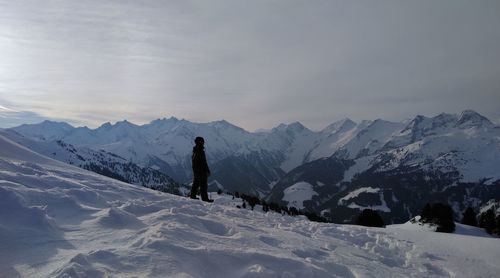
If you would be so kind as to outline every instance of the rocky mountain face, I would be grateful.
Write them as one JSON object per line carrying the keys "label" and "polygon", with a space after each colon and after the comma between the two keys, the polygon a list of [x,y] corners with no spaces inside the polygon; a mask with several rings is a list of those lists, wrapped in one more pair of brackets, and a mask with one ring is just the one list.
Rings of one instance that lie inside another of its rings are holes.
{"label": "rocky mountain face", "polygon": [[417,116],[409,122],[399,123],[380,120],[356,122],[346,119],[333,123],[321,131],[311,131],[299,123],[283,124],[268,131],[248,132],[225,121],[205,123],[195,123],[174,118],[156,120],[148,124],[140,126],[124,121],[113,124],[107,123],[96,129],[74,128],[64,123],[45,122],[37,125],[25,125],[11,129],[30,139],[40,142],[61,142],[80,148],[111,153],[141,167],[149,167],[165,174],[183,183],[188,183],[191,178],[190,158],[194,137],[205,136],[207,157],[212,171],[211,188],[257,195],[282,204],[323,213],[338,222],[351,221],[351,217],[364,208],[376,209],[382,213],[387,223],[407,220],[408,216],[417,214],[426,202],[442,201],[451,204],[458,213],[464,205],[478,204],[490,198],[499,198],[500,162],[500,128],[478,113],[468,110],[459,115],[441,114],[434,117]]}

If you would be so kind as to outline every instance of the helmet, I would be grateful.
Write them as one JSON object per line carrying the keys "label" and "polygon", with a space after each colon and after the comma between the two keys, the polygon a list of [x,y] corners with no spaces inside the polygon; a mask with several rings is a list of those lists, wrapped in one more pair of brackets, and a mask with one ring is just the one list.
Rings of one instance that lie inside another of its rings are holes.
{"label": "helmet", "polygon": [[204,138],[202,137],[196,137],[194,141],[196,145],[197,144],[203,144],[204,142]]}

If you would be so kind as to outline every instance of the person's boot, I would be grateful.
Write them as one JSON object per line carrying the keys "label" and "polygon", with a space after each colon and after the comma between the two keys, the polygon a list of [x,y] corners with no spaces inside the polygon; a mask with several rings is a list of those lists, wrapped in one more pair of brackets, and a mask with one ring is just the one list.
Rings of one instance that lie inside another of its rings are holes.
{"label": "person's boot", "polygon": [[215,201],[211,199],[209,199],[208,194],[206,191],[202,191],[201,194],[201,198],[203,201],[211,203]]}
{"label": "person's boot", "polygon": [[196,190],[192,190],[190,193],[190,198],[193,199],[194,199],[198,200],[199,198],[198,199]]}
{"label": "person's boot", "polygon": [[195,188],[193,187],[190,192],[190,198],[193,199],[199,199],[197,196],[198,191],[197,188]]}

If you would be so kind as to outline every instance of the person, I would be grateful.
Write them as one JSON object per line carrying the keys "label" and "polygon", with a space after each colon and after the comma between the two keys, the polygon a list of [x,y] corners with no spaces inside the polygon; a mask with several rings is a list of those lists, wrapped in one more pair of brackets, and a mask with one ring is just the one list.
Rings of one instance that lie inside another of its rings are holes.
{"label": "person", "polygon": [[211,173],[206,160],[206,156],[204,150],[204,144],[205,142],[203,137],[196,137],[194,141],[196,145],[193,147],[192,160],[192,164],[193,174],[194,178],[190,194],[191,199],[199,199],[196,197],[198,190],[200,191],[201,199],[206,202],[212,202],[214,201],[208,198],[208,184],[207,180]]}

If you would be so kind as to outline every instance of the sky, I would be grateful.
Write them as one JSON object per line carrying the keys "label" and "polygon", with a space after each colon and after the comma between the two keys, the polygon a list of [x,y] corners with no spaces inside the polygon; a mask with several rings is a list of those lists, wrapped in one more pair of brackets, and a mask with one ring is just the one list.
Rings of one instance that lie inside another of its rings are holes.
{"label": "sky", "polygon": [[113,122],[126,119],[137,124],[147,123],[155,119],[172,116],[198,122],[206,122],[224,119],[248,130],[273,127],[279,124],[299,121],[311,129],[320,129],[337,120],[347,117],[357,121],[380,118],[395,121],[405,120],[419,114],[433,116],[442,112],[459,113],[466,109],[473,109],[494,121],[500,121],[500,1],[495,0],[345,1],[297,1],[293,0],[241,1],[136,1],[128,0],[114,1],[84,0],[78,1],[0,0],[0,128],[47,119],[66,121],[76,126],[96,127],[105,122]]}

